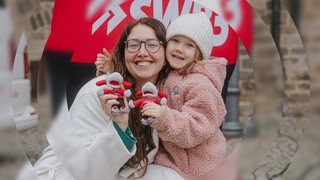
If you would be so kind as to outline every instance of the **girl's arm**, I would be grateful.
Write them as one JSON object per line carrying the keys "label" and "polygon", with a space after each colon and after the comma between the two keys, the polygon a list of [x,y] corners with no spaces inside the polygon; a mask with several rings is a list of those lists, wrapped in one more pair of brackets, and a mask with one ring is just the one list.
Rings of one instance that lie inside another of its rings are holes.
{"label": "girl's arm", "polygon": [[225,104],[224,103],[221,95],[218,91],[207,78],[203,78],[203,83],[194,84],[190,84],[183,90],[185,95],[185,103],[178,109],[172,109],[167,106],[161,106],[160,114],[156,119],[151,126],[155,128],[162,140],[171,142],[183,148],[187,148],[194,147],[204,142],[210,137],[215,135],[216,132],[221,133],[219,128],[226,114]]}
{"label": "girl's arm", "polygon": [[103,49],[103,53],[98,53],[97,56],[95,63],[96,69],[96,76],[101,76],[99,75],[105,74],[110,70],[111,64],[110,65],[111,61],[111,56],[109,52],[104,48]]}

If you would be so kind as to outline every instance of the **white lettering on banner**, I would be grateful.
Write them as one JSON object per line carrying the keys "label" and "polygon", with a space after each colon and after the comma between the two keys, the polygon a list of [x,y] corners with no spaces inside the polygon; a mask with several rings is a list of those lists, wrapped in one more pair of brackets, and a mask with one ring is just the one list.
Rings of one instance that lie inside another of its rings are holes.
{"label": "white lettering on banner", "polygon": [[230,25],[233,29],[238,30],[239,27],[242,19],[242,15],[240,5],[240,0],[225,0],[227,1],[225,9],[226,12],[223,13],[230,13],[231,15],[231,19],[228,19],[226,20]]}
{"label": "white lettering on banner", "polygon": [[[110,10],[114,15],[110,20],[108,23],[107,30],[107,35],[111,33],[114,28],[119,25],[120,22],[127,16],[125,12],[119,7],[121,6],[115,6],[114,8]],[[98,20],[93,23],[92,28],[91,34],[93,34],[97,31],[96,30],[100,28],[103,23],[107,20],[110,15],[109,12],[107,12],[103,14]]]}
{"label": "white lettering on banner", "polygon": [[[214,13],[208,8],[201,5],[190,0],[180,1],[169,1],[169,2],[165,10],[163,10],[163,1],[159,0],[133,0],[130,5],[130,9],[128,13],[135,19],[142,17],[147,16],[142,10],[142,7],[148,7],[153,8],[153,17],[159,20],[167,27],[172,20],[176,18],[180,15],[185,14],[191,12],[195,13],[204,10],[204,11],[209,19]],[[214,34],[214,38],[212,41],[213,46],[219,46],[223,45],[226,41],[228,37],[229,31],[228,23],[220,16],[215,16],[213,27],[221,28],[219,34]],[[111,12],[115,15],[109,20],[107,27],[107,35],[109,35],[114,29],[116,27],[120,24],[122,20],[124,20],[127,16],[126,12],[119,6],[121,5],[116,5],[111,8],[110,12]],[[92,28],[92,34],[94,34],[110,16],[110,13],[106,12],[98,19],[93,23]],[[235,3],[240,1],[236,0],[225,8],[232,10],[236,10]],[[181,12],[179,14],[179,5],[182,6]],[[238,10],[234,15],[238,14]],[[150,5],[153,1],[153,6]],[[184,4],[178,4],[182,2]],[[192,4],[194,5],[192,10]]]}
{"label": "white lettering on banner", "polygon": [[[159,20],[161,21],[163,5],[162,1],[157,0],[153,2],[153,6],[158,8],[155,8],[153,9],[154,13],[154,18]],[[164,22],[163,23],[164,25]]]}
{"label": "white lettering on banner", "polygon": [[237,31],[241,23],[243,15],[242,13],[241,2],[243,0],[204,0],[206,1],[200,0],[192,0],[195,1],[195,2],[207,7],[208,8],[216,13],[220,16],[226,17],[226,14],[228,14],[226,19],[225,19],[232,28]]}
{"label": "white lettering on banner", "polygon": [[[191,0],[186,0],[184,4],[181,12],[180,15],[185,14],[191,12],[191,7],[193,3]],[[192,12],[194,13],[196,11],[193,10]]]}
{"label": "white lettering on banner", "polygon": [[99,8],[103,5],[105,5],[105,12],[110,10],[113,6],[118,5],[122,3],[127,0],[91,0],[90,4],[87,7],[86,16],[87,20],[91,18],[95,13],[97,13]]}
{"label": "white lettering on banner", "polygon": [[107,12],[105,13],[98,19],[93,23],[92,27],[91,34],[94,34],[96,30],[100,27],[101,27],[102,24],[106,21],[110,14]]}
{"label": "white lettering on banner", "polygon": [[216,46],[220,46],[225,43],[228,37],[229,31],[229,27],[227,22],[220,16],[215,16],[215,21],[214,25],[215,27],[219,27],[221,29],[220,34],[214,34],[213,40],[212,43],[213,41],[213,46],[218,47]]}
{"label": "white lettering on banner", "polygon": [[153,5],[154,13],[153,17],[159,20],[163,23],[165,27],[168,27],[169,23],[180,15],[186,14],[190,12],[197,13],[195,12],[200,12],[203,8],[205,11],[207,16],[210,17],[211,17],[212,13],[212,11],[205,7],[199,4],[195,3],[193,9],[191,9],[193,4],[193,1],[189,0],[185,0],[180,13],[179,12],[179,1],[169,1],[168,5],[163,16],[162,17],[163,11],[162,13],[163,5],[162,7],[163,3],[160,1],[154,1],[154,7]]}
{"label": "white lettering on banner", "polygon": [[[168,26],[170,22],[171,21],[179,16],[178,6],[179,1],[169,1],[169,2],[166,9],[164,13],[162,12],[163,8],[162,6],[163,4],[159,1],[156,5],[157,0],[155,0],[154,3],[154,9],[158,8],[159,5],[161,5],[161,11],[156,14],[154,14],[154,18],[158,19],[159,20],[163,23],[165,27],[169,27]],[[162,15],[163,13],[163,17]]]}
{"label": "white lettering on banner", "polygon": [[101,7],[101,6],[104,2],[104,0],[94,0],[92,1],[91,2],[89,6],[88,4],[87,14],[86,12],[86,17],[87,19],[91,18],[94,14],[96,11],[97,13],[98,8]]}
{"label": "white lettering on banner", "polygon": [[193,13],[202,12],[200,11],[204,10],[204,12],[207,16],[209,19],[210,19],[213,13],[211,12],[213,11],[204,6],[198,3],[194,3],[193,12]]}
{"label": "white lettering on banner", "polygon": [[110,20],[108,23],[107,34],[108,35],[116,26],[120,24],[123,19],[127,16],[125,12],[122,10],[120,6],[115,6],[115,7],[111,9],[111,10],[114,15]]}
{"label": "white lettering on banner", "polygon": [[131,16],[135,19],[139,19],[139,18],[147,16],[142,10],[141,12],[141,7],[147,6],[150,7],[151,1],[152,0],[137,0],[139,1],[135,0],[137,1],[133,1],[130,8],[130,12]]}
{"label": "white lettering on banner", "polygon": [[196,3],[194,4],[200,4],[203,8],[203,6],[208,8],[210,11],[214,11],[216,14],[221,15],[222,15],[221,0],[192,0]]}

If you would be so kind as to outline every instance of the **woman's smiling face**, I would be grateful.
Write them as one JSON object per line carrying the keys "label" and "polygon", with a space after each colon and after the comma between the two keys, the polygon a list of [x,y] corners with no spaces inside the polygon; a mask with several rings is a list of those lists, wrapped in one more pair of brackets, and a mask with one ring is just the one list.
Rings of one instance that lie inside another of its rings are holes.
{"label": "woman's smiling face", "polygon": [[[158,75],[165,63],[165,50],[162,44],[158,52],[152,53],[148,52],[145,47],[145,43],[142,43],[140,48],[138,52],[132,53],[128,52],[126,48],[125,53],[125,63],[128,70],[133,77],[141,85],[149,81],[150,82],[155,83],[158,77]],[[132,28],[130,33],[127,38],[127,40],[136,39],[141,41],[145,41],[151,39],[157,39],[156,35],[153,29],[145,24],[139,24]]]}

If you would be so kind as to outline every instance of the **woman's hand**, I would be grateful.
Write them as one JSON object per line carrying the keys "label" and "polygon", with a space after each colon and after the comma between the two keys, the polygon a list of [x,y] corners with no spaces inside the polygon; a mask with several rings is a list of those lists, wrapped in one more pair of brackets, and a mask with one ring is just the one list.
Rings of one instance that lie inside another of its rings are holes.
{"label": "woman's hand", "polygon": [[111,66],[111,55],[104,47],[103,49],[103,54],[99,53],[97,55],[96,62],[95,60],[96,72],[96,76],[98,76],[106,73],[110,70]]}
{"label": "woman's hand", "polygon": [[[111,113],[111,109],[113,105],[115,105],[119,104],[118,100],[118,96],[113,94],[105,94],[103,95],[98,95],[101,105],[105,113],[124,131],[126,130],[128,126],[128,122],[129,118],[128,113],[119,113],[119,114],[115,116]],[[128,107],[128,103],[126,97],[124,97],[124,101],[127,108]],[[109,87],[105,87],[106,89],[111,90],[113,89]]]}

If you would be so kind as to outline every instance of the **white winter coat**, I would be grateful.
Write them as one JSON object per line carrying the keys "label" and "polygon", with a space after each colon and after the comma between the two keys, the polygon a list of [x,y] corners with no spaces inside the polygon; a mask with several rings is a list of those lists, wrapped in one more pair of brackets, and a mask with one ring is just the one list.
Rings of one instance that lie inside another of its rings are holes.
{"label": "white winter coat", "polygon": [[[129,151],[125,146],[109,118],[103,111],[97,95],[98,87],[94,83],[107,77],[103,75],[93,79],[84,85],[78,93],[69,112],[61,113],[64,115],[59,115],[48,136],[47,135],[50,146],[45,149],[42,157],[38,160],[34,167],[36,172],[41,179],[50,179],[64,180],[81,179],[85,180],[92,179],[103,180],[101,179],[112,180],[133,179],[140,176],[142,169],[133,169],[128,167],[121,169],[125,163],[136,153],[136,146]],[[142,179],[157,179],[162,180],[171,179],[173,180],[182,179],[174,170],[161,166],[149,164],[147,173]],[[153,140],[156,147],[148,155],[149,162],[153,164],[154,157],[158,150],[159,140],[155,130],[153,132]]]}

